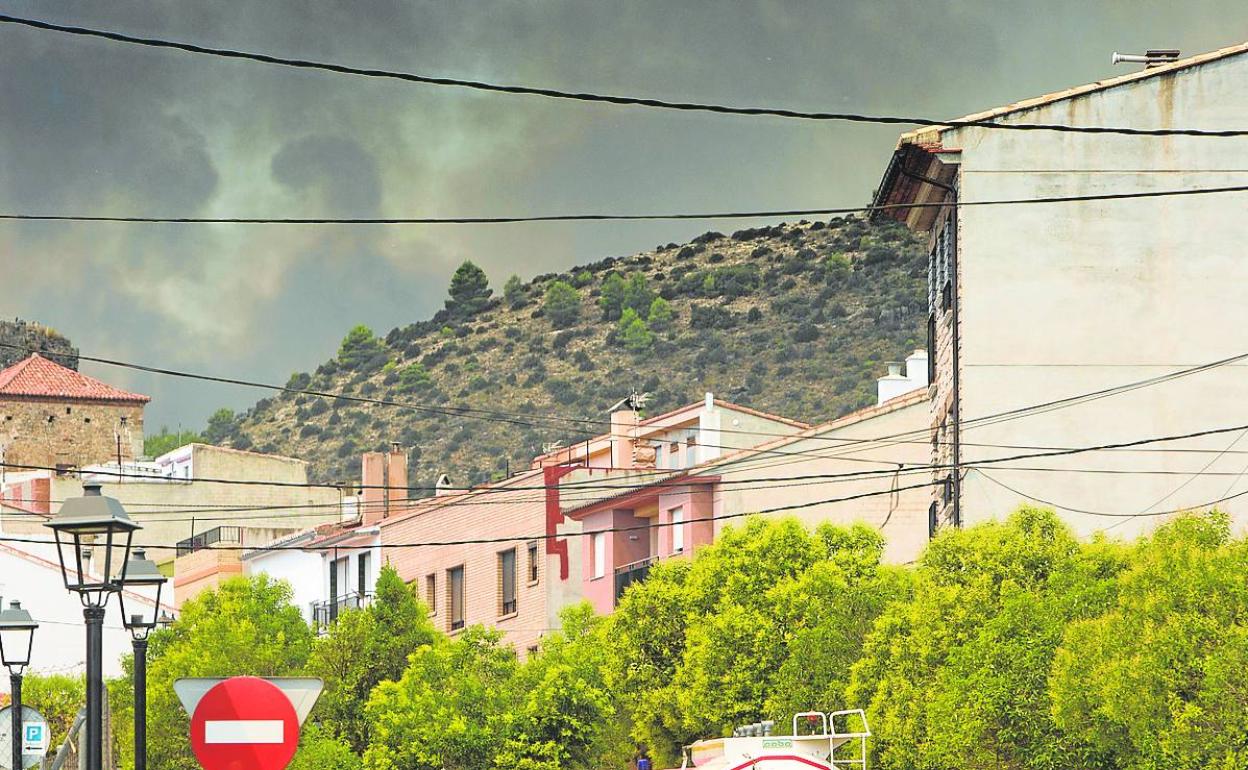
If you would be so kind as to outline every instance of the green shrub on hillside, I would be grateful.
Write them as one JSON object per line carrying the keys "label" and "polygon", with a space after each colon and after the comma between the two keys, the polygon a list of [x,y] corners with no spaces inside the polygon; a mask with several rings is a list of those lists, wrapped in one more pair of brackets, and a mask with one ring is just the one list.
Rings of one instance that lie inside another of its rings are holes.
{"label": "green shrub on hillside", "polygon": [[578,291],[566,282],[560,281],[554,281],[546,290],[543,307],[545,314],[556,328],[563,328],[571,325],[577,321],[580,315],[581,307],[581,297]]}

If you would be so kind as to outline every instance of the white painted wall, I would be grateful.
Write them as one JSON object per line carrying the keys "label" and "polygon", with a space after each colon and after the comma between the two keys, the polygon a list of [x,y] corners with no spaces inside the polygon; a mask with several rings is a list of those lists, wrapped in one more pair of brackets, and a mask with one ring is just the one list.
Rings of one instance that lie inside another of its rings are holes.
{"label": "white painted wall", "polygon": [[[79,597],[65,589],[54,546],[15,544],[0,544],[0,594],[6,608],[13,599],[18,600],[40,625],[36,631],[30,673],[85,673],[85,629]],[[107,607],[103,636],[103,671],[105,678],[122,676],[121,659],[131,651],[131,635],[123,628],[118,600],[114,597]],[[8,692],[9,680],[7,675],[0,678],[0,691]],[[137,597],[127,596],[128,605]]]}
{"label": "white painted wall", "polygon": [[[1138,200],[962,208],[960,214],[962,406],[965,420],[1147,378],[1248,351],[1248,194],[1228,194]],[[1239,185],[1248,180],[1248,138],[1142,137],[959,129],[944,133],[944,148],[961,150],[961,196],[964,201]],[[1113,534],[1134,535],[1151,528],[1159,519],[1094,516],[1074,509],[1130,514],[1198,505],[1248,489],[1248,435],[1238,432],[1151,447],[1212,452],[1100,452],[1019,462],[1012,465],[1064,469],[1064,473],[998,469],[984,471],[1022,492],[1054,504],[1081,535],[1109,528]],[[1085,446],[1248,423],[1244,408],[1246,367],[1242,364],[1028,418],[963,430],[965,462],[1018,452],[973,444]],[[1248,56],[1240,55],[1179,72],[1135,81],[1007,117],[1012,121],[1147,127],[1241,128],[1248,124]],[[1005,515],[1026,499],[971,471],[962,489],[966,522]],[[1221,503],[1241,526],[1248,521],[1248,496]],[[1092,468],[1132,471],[1128,476],[1071,472]]]}
{"label": "white painted wall", "polygon": [[[290,549],[250,552],[242,557],[244,575],[266,574],[273,579],[285,581],[293,588],[293,602],[299,608],[305,619],[311,622],[311,603],[326,599],[322,584],[322,558],[317,554]],[[310,533],[297,539],[288,539],[277,542],[287,545],[296,545],[311,538]]]}

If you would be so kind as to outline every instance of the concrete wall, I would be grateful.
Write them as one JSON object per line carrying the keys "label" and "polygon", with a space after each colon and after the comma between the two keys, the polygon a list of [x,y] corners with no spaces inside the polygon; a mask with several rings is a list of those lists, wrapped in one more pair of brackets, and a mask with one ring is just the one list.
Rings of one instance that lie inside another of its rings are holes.
{"label": "concrete wall", "polygon": [[[1245,197],[1243,193],[1135,200],[961,209],[960,218],[963,421],[1151,377],[1248,351],[1248,307],[1242,292],[1248,281],[1248,260],[1244,259]],[[985,468],[983,472],[1025,494],[1008,491],[972,470],[962,490],[966,523],[1007,514],[1030,496],[1050,501],[1081,535],[1107,529],[1130,536],[1155,526],[1158,517],[1120,518],[1091,515],[1073,509],[1132,514],[1195,506],[1248,489],[1248,439],[1236,432],[1192,440],[1151,445],[1143,451],[1099,452],[1010,463],[1014,466],[1061,469],[1063,473]],[[961,148],[961,199],[976,200],[1241,185],[1245,178],[1248,138],[1135,137],[961,129],[944,134],[944,148]],[[1077,447],[1189,432],[1243,423],[1245,363],[1031,417],[963,430],[964,460],[971,462],[1021,451],[975,444],[1002,444]],[[1248,57],[1241,55],[1170,74],[1140,80],[1008,117],[1017,121],[1149,127],[1241,128],[1248,123]],[[1221,502],[1241,527],[1248,519],[1248,497]],[[1125,476],[1076,472],[1088,469],[1129,471]]]}

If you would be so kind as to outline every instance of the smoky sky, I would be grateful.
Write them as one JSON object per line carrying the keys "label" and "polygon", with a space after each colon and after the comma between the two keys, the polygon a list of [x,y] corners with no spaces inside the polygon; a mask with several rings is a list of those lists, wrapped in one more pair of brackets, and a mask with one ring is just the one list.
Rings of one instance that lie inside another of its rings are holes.
{"label": "smoky sky", "polygon": [[[229,61],[0,26],[0,211],[99,215],[384,217],[817,207],[863,204],[880,178],[899,128],[671,113],[479,93]],[[1192,54],[1248,39],[1248,6],[1239,1],[1003,2],[996,0],[816,2],[724,0],[369,2],[53,2],[5,2],[7,13],[281,55],[490,81],[725,103],[950,117],[1127,71],[1109,66],[1110,52],[1174,46]],[[276,382],[329,358],[349,326],[364,322],[379,332],[426,317],[440,306],[451,271],[467,257],[484,267],[497,287],[513,272],[525,277],[737,225],[685,222],[569,225],[334,227],[0,224],[0,316],[41,321],[67,334],[87,354]],[[152,395],[148,425],[198,427],[217,406],[244,407],[265,393],[84,365],[87,372]]]}

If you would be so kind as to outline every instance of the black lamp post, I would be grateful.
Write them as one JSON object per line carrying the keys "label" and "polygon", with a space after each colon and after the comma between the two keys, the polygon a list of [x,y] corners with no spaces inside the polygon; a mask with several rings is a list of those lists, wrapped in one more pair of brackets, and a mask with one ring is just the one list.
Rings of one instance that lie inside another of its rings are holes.
{"label": "black lamp post", "polygon": [[[126,565],[123,589],[118,595],[124,624],[132,636],[134,660],[134,770],[147,770],[146,730],[146,665],[148,634],[159,625],[166,627],[162,621],[169,616],[160,610],[161,591],[168,578],[159,571],[154,561],[147,559],[144,549],[138,547]],[[147,601],[151,601],[151,609],[146,608]],[[127,592],[132,592],[131,599],[127,599]]]}
{"label": "black lamp post", "polygon": [[[83,605],[86,628],[86,732],[85,770],[102,770],[102,712],[103,708],[102,643],[103,620],[109,595],[120,590],[123,581],[133,534],[140,526],[129,518],[119,501],[102,495],[98,484],[86,484],[83,497],[66,499],[56,517],[45,525],[54,531],[58,555],[67,590],[78,594]],[[92,571],[92,547],[103,549],[100,568]]]}
{"label": "black lamp post", "polygon": [[38,624],[26,610],[22,609],[18,601],[12,601],[9,609],[0,610],[0,661],[9,670],[11,679],[11,720],[12,769],[22,770],[22,674],[30,662],[33,648],[33,637]]}

